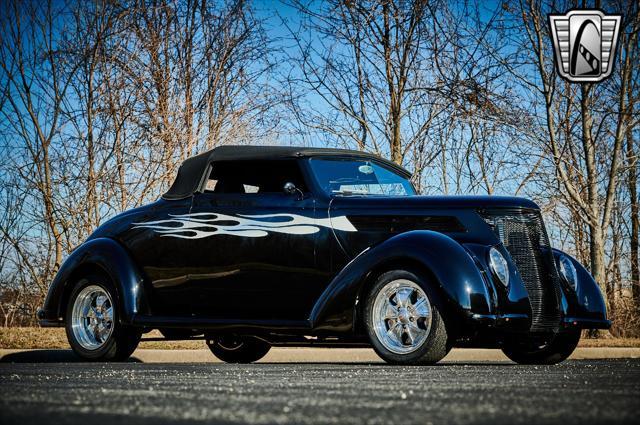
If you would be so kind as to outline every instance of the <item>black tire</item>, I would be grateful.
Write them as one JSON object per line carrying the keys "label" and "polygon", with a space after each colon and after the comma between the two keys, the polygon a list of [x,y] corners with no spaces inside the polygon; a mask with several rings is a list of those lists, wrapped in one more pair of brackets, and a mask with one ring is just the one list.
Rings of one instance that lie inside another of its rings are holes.
{"label": "black tire", "polygon": [[559,363],[567,359],[573,352],[577,346],[581,335],[580,330],[575,330],[557,334],[546,343],[541,346],[537,346],[530,341],[512,342],[503,348],[504,354],[510,359],[518,364],[535,365],[551,365]]}
{"label": "black tire", "polygon": [[[419,275],[407,270],[394,270],[381,274],[366,295],[363,316],[364,324],[371,343],[377,354],[388,363],[402,365],[410,365],[421,364],[426,365],[435,364],[447,355],[450,349],[448,332],[441,311],[442,307],[439,298],[427,281]],[[376,298],[382,289],[388,284],[399,279],[411,281],[419,286],[425,293],[431,305],[431,325],[428,335],[421,345],[413,351],[401,354],[395,353],[386,348],[376,334],[373,323],[374,319],[373,309]]]}
{"label": "black tire", "polygon": [[[114,286],[109,278],[101,273],[91,273],[86,276],[78,280],[72,292],[67,305],[65,327],[68,341],[73,351],[80,357],[85,360],[92,361],[119,361],[126,360],[135,350],[139,343],[142,333],[141,329],[125,326],[119,323],[119,316],[120,312],[118,308],[117,298],[117,294]],[[113,329],[110,335],[99,348],[93,349],[88,349],[82,346],[73,330],[72,318],[74,305],[78,296],[84,288],[91,285],[99,286],[107,293],[114,302],[113,309],[113,319],[112,323]]]}
{"label": "black tire", "polygon": [[271,347],[268,343],[254,337],[246,336],[226,335],[213,338],[207,338],[206,343],[213,354],[219,359],[227,363],[239,363],[244,364],[254,362],[264,357],[269,351]]}

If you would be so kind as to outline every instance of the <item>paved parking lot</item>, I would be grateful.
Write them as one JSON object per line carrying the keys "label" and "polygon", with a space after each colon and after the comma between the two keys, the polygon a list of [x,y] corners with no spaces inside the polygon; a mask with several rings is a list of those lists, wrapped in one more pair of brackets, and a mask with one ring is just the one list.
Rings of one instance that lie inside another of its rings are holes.
{"label": "paved parking lot", "polygon": [[201,363],[124,363],[116,364],[80,363],[0,363],[0,424],[86,423],[107,424],[185,423],[318,424],[332,423],[349,424],[376,423],[418,424],[439,423],[522,423],[637,423],[640,395],[640,359],[618,360],[571,360],[556,366],[520,366],[505,362],[450,362],[430,367],[398,367],[377,363],[263,363],[248,365],[236,365]]}

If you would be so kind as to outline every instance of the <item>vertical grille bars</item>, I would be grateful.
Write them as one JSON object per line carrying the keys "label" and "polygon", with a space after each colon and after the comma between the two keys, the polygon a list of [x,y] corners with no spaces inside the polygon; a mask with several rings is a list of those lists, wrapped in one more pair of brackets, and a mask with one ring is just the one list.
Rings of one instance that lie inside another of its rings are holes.
{"label": "vertical grille bars", "polygon": [[556,268],[548,238],[540,213],[536,212],[513,212],[505,213],[493,212],[484,216],[493,224],[494,230],[510,254],[527,289],[532,310],[531,332],[549,332],[557,331],[560,322],[559,301],[560,295],[559,276]]}

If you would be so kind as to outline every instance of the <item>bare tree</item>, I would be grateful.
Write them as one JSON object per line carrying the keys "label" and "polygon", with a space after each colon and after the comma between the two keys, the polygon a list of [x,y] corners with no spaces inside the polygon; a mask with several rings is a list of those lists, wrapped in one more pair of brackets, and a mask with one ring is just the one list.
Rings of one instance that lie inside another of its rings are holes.
{"label": "bare tree", "polygon": [[31,295],[42,298],[63,257],[101,223],[118,212],[158,197],[168,186],[180,161],[196,152],[219,144],[256,142],[276,129],[278,94],[270,84],[269,75],[274,65],[268,54],[271,48],[260,20],[254,17],[251,5],[241,0],[219,2],[191,1],[84,2],[71,0],[67,2],[9,1],[0,15],[0,122],[0,148],[4,161],[0,165],[3,203],[14,212],[15,198],[20,199],[20,213],[0,223],[3,268],[0,274],[2,295],[30,310],[38,304]]}
{"label": "bare tree", "polygon": [[66,72],[60,50],[60,26],[63,20],[62,11],[54,2],[12,2],[6,4],[7,10],[1,15],[2,43],[0,50],[0,68],[7,95],[5,104],[1,112],[3,117],[3,134],[9,138],[5,158],[12,163],[20,178],[19,188],[24,192],[15,195],[28,198],[34,203],[31,212],[32,218],[44,224],[43,233],[50,243],[52,260],[45,270],[45,279],[51,276],[60,266],[64,252],[63,237],[64,228],[57,202],[55,166],[55,140],[59,133],[61,124],[63,105],[74,71]]}
{"label": "bare tree", "polygon": [[[559,188],[564,199],[564,203],[589,229],[589,262],[592,273],[605,292],[607,279],[606,271],[605,240],[610,228],[622,164],[622,149],[627,127],[631,124],[631,112],[628,100],[631,76],[638,68],[637,61],[632,60],[637,49],[637,35],[640,22],[637,5],[631,2],[625,10],[626,15],[621,32],[620,49],[613,79],[599,85],[582,84],[577,92],[573,86],[560,80],[555,70],[546,13],[554,11],[536,2],[529,1],[520,3],[519,18],[527,35],[522,41],[531,51],[530,61],[538,69],[535,78],[539,78],[541,82],[539,89],[531,79],[529,84],[538,91],[543,101],[545,114],[538,119],[545,135],[539,142],[551,155],[554,176],[560,184]],[[597,109],[595,98],[599,99],[598,105],[608,105],[606,110]],[[561,5],[555,4],[560,10],[569,9]],[[624,7],[621,3],[612,7]]]}
{"label": "bare tree", "polygon": [[[639,256],[640,236],[640,201],[638,198],[638,176],[640,168],[638,158],[638,146],[640,138],[638,132],[640,124],[637,118],[639,114],[638,107],[638,94],[640,91],[640,70],[635,68],[633,75],[630,79],[629,88],[627,92],[627,99],[631,117],[637,117],[629,123],[626,128],[626,157],[627,177],[626,181],[629,199],[630,226],[629,233],[629,245],[630,281],[632,289],[632,295],[636,308],[640,313],[640,260]],[[637,63],[640,59],[640,48],[636,47],[631,53],[631,63]],[[635,42],[639,43],[637,36]]]}
{"label": "bare tree", "polygon": [[[265,25],[268,16],[243,0],[203,1],[136,0],[132,2],[7,0],[0,12],[0,174],[0,312],[6,325],[34,319],[26,313],[34,308],[66,254],[100,224],[119,212],[157,198],[168,186],[181,160],[193,154],[225,143],[259,143],[282,135],[292,143],[349,147],[379,153],[412,170],[415,185],[424,193],[515,193],[530,196],[540,204],[553,241],[589,265],[611,302],[620,301],[614,313],[629,323],[638,323],[640,307],[638,163],[640,74],[638,2],[622,0],[581,4],[625,12],[613,77],[599,84],[576,85],[562,80],[556,73],[546,13],[566,11],[574,2],[541,2],[530,0],[489,5],[479,0],[448,2],[441,0],[287,1],[298,15],[283,22],[290,36],[276,39]],[[635,299],[633,312],[626,307]]]}
{"label": "bare tree", "polygon": [[[428,91],[415,90],[424,81],[422,75],[426,70],[433,49],[429,36],[428,19],[431,15],[428,2],[423,0],[410,2],[380,1],[353,2],[329,1],[317,6],[296,1],[292,4],[303,19],[301,28],[289,28],[298,50],[290,59],[295,69],[286,75],[288,85],[292,90],[291,100],[295,115],[304,130],[311,129],[334,138],[338,144],[350,145],[388,155],[395,162],[402,163],[407,152],[415,143],[424,138],[431,123],[438,115],[437,107],[432,109],[423,95]],[[328,110],[315,109],[305,102],[310,100],[298,88],[308,89],[326,104]],[[308,31],[314,32],[311,38],[304,38]],[[410,123],[411,129],[404,130]]]}

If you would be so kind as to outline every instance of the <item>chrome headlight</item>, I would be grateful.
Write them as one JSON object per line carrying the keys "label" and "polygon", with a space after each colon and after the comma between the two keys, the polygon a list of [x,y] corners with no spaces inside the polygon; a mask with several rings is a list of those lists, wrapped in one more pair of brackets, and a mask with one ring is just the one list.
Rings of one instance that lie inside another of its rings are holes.
{"label": "chrome headlight", "polygon": [[577,272],[575,267],[572,261],[568,257],[564,255],[560,255],[558,259],[558,265],[560,273],[564,280],[575,290],[577,286]]}
{"label": "chrome headlight", "polygon": [[492,272],[500,281],[505,287],[509,285],[509,270],[507,261],[501,253],[493,246],[489,251],[489,264]]}

